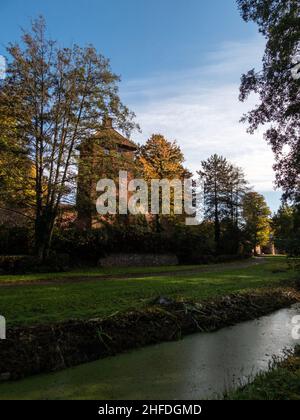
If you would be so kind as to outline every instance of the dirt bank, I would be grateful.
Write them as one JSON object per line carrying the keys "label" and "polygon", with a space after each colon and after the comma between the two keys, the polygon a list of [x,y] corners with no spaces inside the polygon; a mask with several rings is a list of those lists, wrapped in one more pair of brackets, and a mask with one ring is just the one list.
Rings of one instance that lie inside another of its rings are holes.
{"label": "dirt bank", "polygon": [[140,311],[134,311],[114,316],[103,320],[99,319],[83,321],[74,320],[50,325],[40,325],[29,327],[12,328],[7,331],[7,341],[0,341],[0,379],[5,380],[13,380],[40,373],[52,372],[117,354],[128,350],[165,341],[170,341],[179,339],[185,335],[201,331],[212,331],[244,321],[254,319],[295,303],[300,300],[300,294],[294,289],[290,289],[263,290],[242,294],[237,294],[200,303],[182,302],[172,302],[162,299],[161,305],[157,304]]}

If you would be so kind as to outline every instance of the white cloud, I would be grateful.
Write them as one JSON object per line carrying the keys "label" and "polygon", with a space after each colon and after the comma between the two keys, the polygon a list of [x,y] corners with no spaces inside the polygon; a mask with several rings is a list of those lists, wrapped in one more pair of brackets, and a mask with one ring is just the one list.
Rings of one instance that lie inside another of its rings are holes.
{"label": "white cloud", "polygon": [[185,71],[156,75],[150,78],[131,81],[127,82],[122,93],[126,101],[137,114],[137,120],[141,126],[143,133],[134,139],[142,143],[153,133],[160,133],[171,139],[176,139],[180,145],[186,157],[186,165],[193,171],[198,170],[202,161],[214,153],[222,154],[235,163],[243,168],[251,184],[259,191],[273,191],[274,175],[272,168],[274,162],[272,152],[264,140],[262,132],[251,135],[247,134],[245,125],[239,122],[241,115],[255,105],[255,97],[251,98],[245,105],[238,101],[239,86],[241,74],[254,67],[259,68],[264,46],[262,40],[256,38],[250,42],[244,43],[224,43],[219,51],[211,52],[199,67]]}
{"label": "white cloud", "polygon": [[0,80],[5,78],[6,68],[6,61],[4,56],[0,55]]}

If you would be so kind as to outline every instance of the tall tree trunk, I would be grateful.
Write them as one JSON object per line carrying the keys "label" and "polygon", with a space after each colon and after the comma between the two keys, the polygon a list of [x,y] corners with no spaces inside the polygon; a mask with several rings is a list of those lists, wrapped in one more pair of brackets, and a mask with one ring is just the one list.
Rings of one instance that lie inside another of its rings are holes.
{"label": "tall tree trunk", "polygon": [[221,230],[219,218],[218,212],[216,212],[215,215],[214,230],[215,236],[216,252],[218,253],[220,252],[220,248]]}
{"label": "tall tree trunk", "polygon": [[256,256],[257,258],[258,254],[257,249],[258,245],[257,234],[255,231],[254,242],[254,256]]}
{"label": "tall tree trunk", "polygon": [[35,228],[35,246],[36,254],[41,262],[45,261],[49,255],[50,248],[53,232],[55,220],[55,214],[50,210],[46,210],[36,219]]}
{"label": "tall tree trunk", "polygon": [[217,183],[215,178],[214,195],[215,212],[214,219],[214,228],[216,249],[216,253],[219,254],[220,248],[220,244],[221,232],[219,214],[219,209],[218,192]]}
{"label": "tall tree trunk", "polygon": [[155,217],[155,224],[156,232],[159,233],[162,231],[161,221],[160,218],[160,214],[157,214]]}

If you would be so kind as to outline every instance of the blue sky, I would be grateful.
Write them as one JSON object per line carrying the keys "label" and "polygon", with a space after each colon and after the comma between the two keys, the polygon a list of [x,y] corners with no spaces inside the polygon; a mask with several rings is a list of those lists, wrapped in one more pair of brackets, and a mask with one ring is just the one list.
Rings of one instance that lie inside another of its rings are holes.
{"label": "blue sky", "polygon": [[245,127],[238,122],[241,115],[254,105],[256,98],[251,98],[248,104],[240,104],[237,98],[240,77],[242,73],[255,66],[259,68],[264,46],[264,42],[254,25],[244,23],[240,17],[234,0],[72,0],[0,0],[0,54],[5,54],[5,47],[8,42],[19,39],[21,27],[28,27],[31,19],[42,13],[46,18],[50,35],[62,45],[93,43],[104,55],[110,58],[113,70],[122,76],[121,93],[123,101],[136,113],[143,132],[132,136],[136,141],[143,142],[154,132],[160,132],[171,139],[176,139],[185,153],[187,166],[195,171],[199,168],[201,160],[216,152],[223,155],[245,169],[248,178],[255,189],[264,193],[272,209],[277,209],[281,193],[273,191],[274,174],[272,170],[273,156],[261,133],[251,136],[246,133]]}

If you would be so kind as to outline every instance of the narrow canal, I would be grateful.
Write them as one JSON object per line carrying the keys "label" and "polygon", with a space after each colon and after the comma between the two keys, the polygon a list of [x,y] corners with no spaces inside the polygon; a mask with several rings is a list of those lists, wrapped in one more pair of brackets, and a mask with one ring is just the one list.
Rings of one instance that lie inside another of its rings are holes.
{"label": "narrow canal", "polygon": [[260,371],[267,370],[273,355],[282,356],[285,349],[292,349],[299,343],[292,338],[292,318],[300,313],[300,306],[296,304],[293,308],[281,310],[268,316],[218,331],[214,333],[196,334],[185,338],[180,342],[164,343],[63,371],[57,373],[29,378],[19,382],[0,385],[0,399],[12,398],[37,399],[169,399],[194,399],[213,398],[246,382],[251,377]]}

